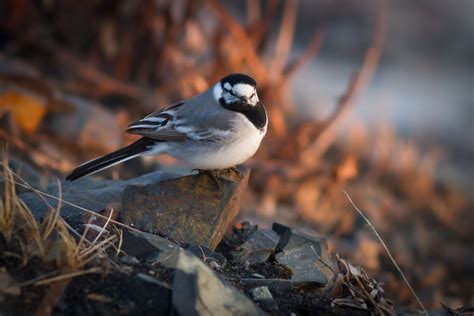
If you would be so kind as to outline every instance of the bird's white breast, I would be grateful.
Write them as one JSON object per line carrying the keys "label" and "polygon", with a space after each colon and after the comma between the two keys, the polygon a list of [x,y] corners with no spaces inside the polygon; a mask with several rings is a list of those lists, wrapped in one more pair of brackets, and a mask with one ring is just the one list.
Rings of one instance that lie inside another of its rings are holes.
{"label": "bird's white breast", "polygon": [[258,130],[243,114],[237,113],[236,117],[232,122],[232,126],[231,131],[224,141],[216,143],[208,148],[195,149],[193,153],[179,158],[191,164],[194,168],[203,169],[223,169],[235,166],[244,162],[255,154],[258,149],[263,138],[266,132],[266,128],[262,130]]}

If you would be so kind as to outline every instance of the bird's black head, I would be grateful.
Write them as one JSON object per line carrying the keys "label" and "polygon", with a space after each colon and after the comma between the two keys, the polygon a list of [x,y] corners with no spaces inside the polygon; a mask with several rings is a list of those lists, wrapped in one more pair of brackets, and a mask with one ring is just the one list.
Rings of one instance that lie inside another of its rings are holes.
{"label": "bird's black head", "polygon": [[220,80],[220,82],[215,85],[214,90],[214,96],[224,107],[224,105],[228,106],[232,104],[239,104],[244,105],[255,106],[259,101],[256,90],[256,81],[248,75],[236,73],[227,76]]}
{"label": "bird's black head", "polygon": [[256,81],[252,78],[244,74],[230,74],[224,78],[214,86],[213,91],[215,99],[219,102],[222,107],[228,110],[243,114],[257,129],[264,131],[267,125],[267,117],[265,109],[262,103],[259,101],[256,90]]}

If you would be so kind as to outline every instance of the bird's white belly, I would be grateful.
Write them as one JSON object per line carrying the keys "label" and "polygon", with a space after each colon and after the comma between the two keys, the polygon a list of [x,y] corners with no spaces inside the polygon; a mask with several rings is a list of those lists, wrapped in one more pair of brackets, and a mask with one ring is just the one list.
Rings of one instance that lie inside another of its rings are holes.
{"label": "bird's white belly", "polygon": [[229,143],[224,145],[220,148],[210,151],[201,152],[191,157],[182,158],[195,168],[202,169],[223,169],[235,166],[244,162],[255,154],[263,137],[253,137],[252,139],[240,140],[233,143]]}
{"label": "bird's white belly", "polygon": [[234,133],[226,140],[222,142],[203,144],[199,146],[183,146],[181,151],[170,154],[184,161],[189,164],[194,168],[207,170],[214,169],[224,169],[235,166],[244,162],[256,153],[267,130],[262,131],[257,129],[245,118],[240,118],[234,122],[234,128],[240,132]]}

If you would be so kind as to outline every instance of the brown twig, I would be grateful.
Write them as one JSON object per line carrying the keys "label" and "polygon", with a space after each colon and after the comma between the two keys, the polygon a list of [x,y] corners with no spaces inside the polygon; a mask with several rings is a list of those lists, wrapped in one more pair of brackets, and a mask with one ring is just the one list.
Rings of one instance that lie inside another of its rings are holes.
{"label": "brown twig", "polygon": [[257,23],[258,23],[261,18],[260,0],[247,0],[247,22],[248,26],[251,26]]}
{"label": "brown twig", "polygon": [[33,315],[38,316],[51,315],[52,311],[56,305],[66,288],[69,284],[72,278],[68,278],[62,279],[55,283],[50,285],[48,290],[46,294],[43,298],[40,304]]}
{"label": "brown twig", "polygon": [[302,153],[300,157],[300,163],[306,167],[314,167],[317,163],[320,157],[323,155],[334,140],[338,126],[356,99],[367,85],[371,79],[378,65],[382,51],[385,33],[386,21],[386,2],[382,1],[379,5],[375,19],[373,35],[371,44],[366,52],[363,63],[360,70],[354,74],[349,83],[346,91],[338,103],[336,109],[327,119],[324,123],[317,138]]}
{"label": "brown twig", "polygon": [[299,58],[288,65],[283,72],[284,72],[283,80],[283,84],[285,84],[306,64],[311,60],[315,58],[320,49],[322,41],[324,37],[324,31],[316,31],[303,54]]}
{"label": "brown twig", "polygon": [[288,58],[289,53],[292,46],[293,39],[294,35],[296,16],[297,10],[297,0],[287,0],[284,7],[282,20],[278,37],[276,45],[275,50],[274,56],[269,69],[270,75],[269,73],[270,80],[279,81],[279,77],[282,75],[284,67]]}

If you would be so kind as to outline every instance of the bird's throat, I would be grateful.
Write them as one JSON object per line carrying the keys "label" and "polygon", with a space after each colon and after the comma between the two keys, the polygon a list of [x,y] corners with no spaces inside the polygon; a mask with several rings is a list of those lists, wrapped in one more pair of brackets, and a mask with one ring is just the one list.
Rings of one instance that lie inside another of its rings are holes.
{"label": "bird's throat", "polygon": [[220,103],[225,109],[243,114],[258,130],[263,130],[267,124],[267,116],[265,108],[263,103],[259,102],[254,106],[252,106],[243,102],[239,102],[227,104],[223,98],[219,100]]}

